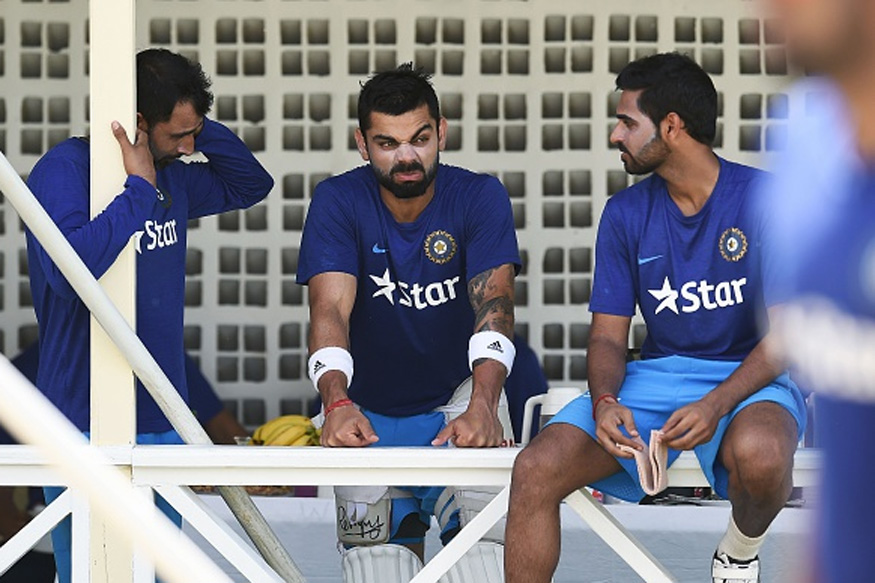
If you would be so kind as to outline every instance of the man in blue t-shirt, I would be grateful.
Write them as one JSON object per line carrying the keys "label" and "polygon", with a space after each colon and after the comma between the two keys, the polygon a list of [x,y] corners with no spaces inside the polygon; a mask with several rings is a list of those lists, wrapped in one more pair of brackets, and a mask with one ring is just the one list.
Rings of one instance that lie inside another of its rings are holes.
{"label": "man in blue t-shirt", "polygon": [[[120,146],[127,177],[123,189],[96,218],[90,219],[89,144],[85,138],[70,138],[55,146],[36,163],[28,178],[28,186],[96,278],[102,276],[132,238],[137,251],[136,332],[182,397],[187,399],[183,337],[183,318],[187,222],[194,218],[252,206],[266,196],[274,184],[271,177],[232,130],[206,117],[213,100],[209,81],[200,65],[165,49],[147,49],[137,54],[137,134],[132,145],[120,124],[114,122],[112,130]],[[26,233],[31,294],[39,327],[40,363],[35,384],[82,432],[90,431],[90,312],[31,231]],[[143,386],[137,382],[137,443],[181,443],[179,436]],[[60,583],[69,582],[69,518],[52,532]],[[209,161],[186,164],[178,158],[200,151]],[[60,494],[59,488],[45,489],[48,501]]]}
{"label": "man in blue t-shirt", "polygon": [[[495,447],[507,436],[499,420],[502,385],[513,364],[513,280],[520,261],[507,192],[496,178],[439,163],[439,152],[445,146],[447,127],[428,75],[408,64],[373,76],[362,86],[358,103],[359,126],[355,134],[359,153],[369,163],[318,184],[304,226],[297,280],[309,286],[310,326],[308,371],[324,403],[323,446],[439,446],[451,442],[460,447]],[[363,573],[374,573],[375,581],[394,582],[401,572],[408,578],[421,567],[424,535],[433,512],[437,515],[445,543],[466,521],[472,501],[448,488],[338,488],[338,536],[345,547],[343,570],[346,581],[370,581]],[[475,572],[487,571],[482,581],[500,581],[501,546],[480,543],[464,559],[476,562]],[[473,383],[463,384],[473,372]]]}
{"label": "man in blue t-shirt", "polygon": [[[684,450],[694,450],[713,489],[733,503],[730,524],[712,559],[713,583],[759,581],[758,552],[767,528],[791,494],[793,454],[806,422],[802,396],[768,348],[756,324],[764,309],[762,291],[761,224],[750,210],[760,172],[716,157],[712,149],[717,117],[717,93],[707,74],[690,58],[675,53],[650,56],[628,64],[616,78],[621,95],[611,142],[617,146],[627,173],[653,175],[609,199],[600,222],[596,251],[596,267],[590,309],[593,313],[588,356],[589,393],[568,404],[518,457],[515,463],[507,531],[506,571],[508,583],[547,583],[558,559],[559,525],[558,504],[570,492],[585,485],[634,502],[645,496],[633,456],[626,447],[642,452],[653,438],[669,446],[669,464]],[[637,305],[649,327],[640,360],[626,364],[629,327]]]}
{"label": "man in blue t-shirt", "polygon": [[793,367],[806,387],[815,391],[814,425],[817,444],[823,450],[822,473],[808,570],[809,580],[825,583],[871,580],[872,525],[875,521],[875,508],[871,501],[875,454],[872,429],[875,424],[875,230],[875,40],[875,4],[869,0],[807,0],[803,1],[772,0],[770,4],[783,23],[790,57],[809,72],[826,76],[805,79],[791,91],[787,147],[776,159],[773,178],[767,185],[766,213],[773,217],[772,241],[783,276],[768,291],[786,305],[775,325]]}

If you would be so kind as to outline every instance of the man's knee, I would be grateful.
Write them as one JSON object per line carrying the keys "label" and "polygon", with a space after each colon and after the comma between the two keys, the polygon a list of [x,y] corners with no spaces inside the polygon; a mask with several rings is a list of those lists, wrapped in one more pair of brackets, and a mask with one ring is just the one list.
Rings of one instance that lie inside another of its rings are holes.
{"label": "man's knee", "polygon": [[525,448],[516,457],[512,473],[513,490],[516,495],[527,494],[549,502],[560,500],[572,490],[585,484],[579,481],[583,478],[578,470],[582,459],[586,457],[586,442],[591,440],[588,435],[575,429],[573,435],[568,427],[557,431],[555,427],[553,431],[545,431],[540,434]]}
{"label": "man's knee", "polygon": [[554,485],[556,481],[549,478],[555,473],[555,455],[540,450],[545,448],[538,448],[529,446],[523,449],[517,456],[514,462],[512,473],[512,480],[514,489],[527,490],[534,488],[539,489],[547,489]]}
{"label": "man's knee", "polygon": [[736,436],[731,443],[731,454],[726,461],[730,476],[736,488],[741,488],[750,495],[757,497],[779,495],[791,489],[793,456],[795,449],[795,442],[788,440],[787,436],[775,431],[758,431]]}

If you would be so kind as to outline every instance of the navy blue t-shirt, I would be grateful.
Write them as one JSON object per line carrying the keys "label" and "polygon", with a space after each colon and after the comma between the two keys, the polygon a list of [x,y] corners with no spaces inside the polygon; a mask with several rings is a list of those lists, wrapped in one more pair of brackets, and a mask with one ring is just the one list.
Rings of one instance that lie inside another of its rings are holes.
{"label": "navy blue t-shirt", "polygon": [[435,195],[419,217],[412,223],[398,223],[382,202],[373,169],[365,165],[326,180],[317,185],[303,232],[297,276],[298,283],[305,284],[315,275],[326,272],[343,272],[357,277],[356,298],[350,320],[350,350],[354,359],[354,373],[349,395],[357,404],[383,415],[400,416],[423,413],[446,403],[456,387],[470,374],[467,358],[468,340],[473,332],[474,316],[466,287],[471,278],[489,269],[505,264],[519,265],[520,261],[508,192],[495,177],[440,164],[435,181]]}
{"label": "navy blue t-shirt", "polygon": [[[159,201],[155,188],[139,176],[129,176],[123,189],[96,218],[90,219],[89,144],[80,138],[70,138],[55,146],[36,163],[28,179],[29,187],[95,277],[101,277],[133,236],[137,271],[136,328],[139,337],[183,398],[187,398],[184,364],[183,325],[187,220],[231,210],[246,208],[265,198],[274,181],[232,130],[205,117],[203,128],[195,141],[195,147],[209,159],[208,163],[175,162],[157,171],[157,182],[165,197]],[[31,293],[39,326],[40,362],[36,386],[83,432],[90,430],[90,312],[29,229],[26,234]],[[137,433],[163,432],[172,426],[144,387],[137,382]]]}
{"label": "navy blue t-shirt", "polygon": [[648,335],[642,347],[642,359],[677,355],[720,360],[742,361],[762,337],[757,324],[763,310],[760,247],[760,228],[752,209],[756,182],[764,173],[755,169],[720,159],[719,177],[712,193],[702,209],[693,216],[685,216],[670,197],[664,179],[654,175],[618,193],[609,199],[600,222],[596,247],[596,262],[590,311],[632,317],[638,305],[647,325]]}

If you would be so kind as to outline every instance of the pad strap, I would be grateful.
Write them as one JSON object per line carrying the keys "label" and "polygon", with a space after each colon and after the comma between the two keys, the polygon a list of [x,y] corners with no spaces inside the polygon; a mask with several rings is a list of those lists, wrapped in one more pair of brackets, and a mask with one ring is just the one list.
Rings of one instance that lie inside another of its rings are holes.
{"label": "pad strap", "polygon": [[496,360],[504,364],[508,376],[511,372],[515,356],[516,350],[511,340],[501,333],[494,331],[481,331],[472,335],[469,341],[468,358],[469,356],[469,367],[473,370],[474,362],[480,359],[485,358]]}
{"label": "pad strap", "polygon": [[337,370],[342,372],[346,377],[347,381],[346,385],[349,389],[353,375],[353,359],[351,354],[346,349],[339,347],[334,346],[320,348],[309,357],[308,362],[308,374],[318,393],[318,382],[322,375],[331,370]]}

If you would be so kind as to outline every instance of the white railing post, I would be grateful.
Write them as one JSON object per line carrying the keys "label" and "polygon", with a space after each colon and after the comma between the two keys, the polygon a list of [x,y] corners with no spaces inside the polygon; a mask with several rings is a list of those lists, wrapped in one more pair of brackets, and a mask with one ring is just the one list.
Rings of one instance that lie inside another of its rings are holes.
{"label": "white railing post", "polygon": [[[34,444],[70,487],[70,494],[87,496],[89,513],[96,514],[131,548],[135,542],[157,566],[161,577],[173,583],[188,583],[195,581],[231,583],[230,579],[188,538],[180,535],[178,529],[151,504],[143,503],[142,497],[133,490],[129,477],[122,475],[99,449],[90,446],[82,434],[4,357],[0,357],[0,421],[20,443]],[[73,554],[77,556],[78,526],[74,524]],[[74,565],[74,583],[80,583],[81,569]],[[74,523],[85,513],[74,506]],[[127,448],[128,458],[123,464],[130,466],[132,448]],[[127,577],[131,576],[131,564],[127,565]]]}
{"label": "white railing post", "polygon": [[[90,42],[90,80],[91,218],[97,216],[115,197],[126,178],[118,145],[110,130],[112,120],[120,120],[133,136],[136,132],[135,63],[135,0],[89,0]],[[93,316],[90,322],[91,440],[96,446],[115,445],[133,445],[135,438],[135,387],[132,369]],[[91,583],[132,583],[133,552],[124,539],[109,530],[99,515],[91,515]],[[100,281],[108,296],[132,328],[136,328],[136,277],[134,247],[129,243]],[[130,467],[119,469],[130,477]]]}

